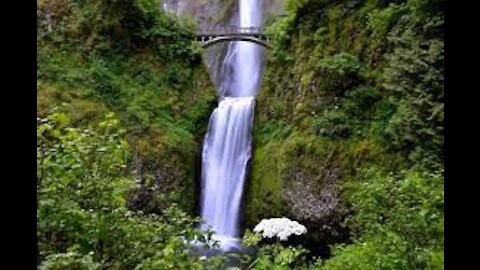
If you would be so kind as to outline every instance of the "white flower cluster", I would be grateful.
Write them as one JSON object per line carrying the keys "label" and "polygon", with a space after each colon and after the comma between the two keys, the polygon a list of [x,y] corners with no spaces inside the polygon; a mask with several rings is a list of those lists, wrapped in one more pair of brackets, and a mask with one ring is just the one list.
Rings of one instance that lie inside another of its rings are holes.
{"label": "white flower cluster", "polygon": [[284,218],[278,218],[264,219],[257,225],[255,227],[253,231],[257,233],[262,232],[262,238],[271,238],[275,236],[279,238],[282,241],[286,241],[291,234],[300,235],[306,233],[307,231],[306,227],[296,221],[293,221],[287,218],[283,217]]}

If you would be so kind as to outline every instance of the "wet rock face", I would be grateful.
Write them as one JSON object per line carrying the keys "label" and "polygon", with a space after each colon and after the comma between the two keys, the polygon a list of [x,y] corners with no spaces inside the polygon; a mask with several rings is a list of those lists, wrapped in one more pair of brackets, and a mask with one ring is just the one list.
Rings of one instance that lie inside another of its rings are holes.
{"label": "wet rock face", "polygon": [[310,248],[314,253],[323,257],[328,257],[330,253],[329,245],[341,242],[347,242],[349,238],[349,230],[344,226],[343,222],[347,214],[346,208],[341,200],[339,187],[341,179],[339,169],[333,166],[328,166],[321,168],[317,174],[301,169],[290,174],[289,180],[285,181],[285,185],[282,191],[282,198],[285,204],[286,215],[296,220],[305,225],[308,229],[308,237],[304,237],[299,243]]}
{"label": "wet rock face", "polygon": [[268,141],[266,145],[256,144],[257,149],[253,161],[254,172],[250,180],[250,187],[247,191],[246,211],[247,227],[253,228],[261,219],[282,216],[295,220],[307,227],[307,234],[297,239],[288,240],[290,244],[300,244],[311,249],[316,256],[328,257],[330,250],[329,245],[342,242],[348,242],[349,232],[343,222],[349,213],[342,196],[341,187],[344,177],[339,163],[341,159],[341,146],[322,144],[316,136],[293,133],[285,139],[275,139]]}
{"label": "wet rock face", "polygon": [[205,1],[199,0],[163,0],[163,9],[171,13],[181,16],[192,17],[200,27],[204,26],[222,24],[228,22],[232,14],[232,12],[236,2],[235,0],[209,0]]}
{"label": "wet rock face", "polygon": [[[189,16],[195,19],[199,26],[219,25],[232,23],[231,19],[235,20],[238,3],[238,0],[163,0],[163,9],[174,14],[182,16]],[[267,19],[272,16],[283,13],[284,7],[286,0],[258,0],[263,2],[264,18]]]}
{"label": "wet rock face", "polygon": [[[290,214],[297,220],[303,220],[311,222],[319,222],[336,212],[340,203],[338,185],[339,177],[337,169],[333,168],[326,172],[326,175],[322,177],[320,176],[307,175],[307,173],[303,171],[299,171],[294,173],[291,179],[287,184],[283,191],[283,198],[288,204]],[[323,183],[321,187],[316,187],[316,182],[321,182]]]}
{"label": "wet rock face", "polygon": [[[317,155],[307,154],[303,157],[304,161],[293,161],[286,169],[283,178],[282,198],[286,204],[285,209],[288,215],[298,220],[315,227],[315,230],[326,233],[331,233],[331,228],[323,229],[321,228],[334,226],[341,221],[346,212],[346,210],[340,197],[340,191],[341,177],[340,170],[332,160],[334,153],[324,156],[324,159],[319,159]],[[303,166],[307,162],[318,165]]]}

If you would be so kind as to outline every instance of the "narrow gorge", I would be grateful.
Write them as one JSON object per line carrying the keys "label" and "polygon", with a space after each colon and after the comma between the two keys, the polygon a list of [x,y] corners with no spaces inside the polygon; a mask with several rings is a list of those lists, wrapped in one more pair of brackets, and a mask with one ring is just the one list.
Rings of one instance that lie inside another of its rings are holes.
{"label": "narrow gorge", "polygon": [[[444,269],[444,0],[121,0],[37,0],[37,265],[41,270],[58,270],[67,268],[145,270],[172,269],[314,269],[324,270]],[[268,40],[268,49],[252,42],[225,40],[205,46],[198,37],[202,29],[256,29]]]}

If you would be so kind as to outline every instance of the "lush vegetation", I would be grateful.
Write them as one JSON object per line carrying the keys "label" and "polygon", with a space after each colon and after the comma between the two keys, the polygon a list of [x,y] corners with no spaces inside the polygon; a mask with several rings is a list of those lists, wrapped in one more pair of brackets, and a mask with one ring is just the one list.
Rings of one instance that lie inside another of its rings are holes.
{"label": "lush vegetation", "polygon": [[[258,98],[255,129],[255,148],[252,177],[246,201],[247,226],[254,226],[260,219],[272,216],[290,216],[308,225],[310,238],[301,241],[308,252],[322,256],[322,260],[308,266],[323,269],[443,269],[443,212],[444,206],[443,183],[443,90],[443,0],[382,1],[370,0],[361,1],[287,0],[287,16],[276,20],[269,28],[275,46],[269,55],[263,85]],[[305,267],[297,264],[304,262],[299,254],[290,266],[295,269]],[[276,256],[270,256],[269,262],[277,260]]]}
{"label": "lush vegetation", "polygon": [[[38,113],[42,117],[47,115],[55,108],[70,114],[74,126],[88,126],[98,121],[97,117],[108,111],[116,112],[126,133],[132,152],[132,163],[137,172],[136,176],[142,185],[136,192],[132,192],[132,205],[139,209],[150,212],[158,212],[172,201],[178,203],[182,209],[191,212],[195,209],[194,175],[195,153],[199,151],[199,143],[206,127],[211,109],[215,100],[215,91],[201,60],[201,49],[192,42],[193,26],[190,22],[172,18],[159,10],[157,1],[72,1],[53,0],[40,2],[38,12],[37,63]],[[151,200],[137,200],[135,194],[153,197],[152,188],[156,188],[162,194]],[[188,196],[192,200],[182,200],[180,194]],[[157,185],[161,180],[162,186]]]}
{"label": "lush vegetation", "polygon": [[194,238],[201,239],[206,237],[195,231],[197,220],[192,215],[196,207],[194,174],[196,153],[213,105],[215,92],[201,60],[201,50],[192,40],[194,25],[190,22],[168,16],[158,9],[160,3],[156,1],[77,1],[49,0],[37,2],[37,115],[38,193],[37,231],[39,251],[38,262],[41,269],[194,269],[215,266],[218,259],[200,260],[196,257],[190,257],[186,243]]}
{"label": "lush vegetation", "polygon": [[[246,192],[244,244],[256,252],[203,258],[195,255],[186,243],[195,239],[212,248],[210,237],[197,231],[195,169],[208,119],[215,101],[215,92],[201,59],[201,49],[192,41],[194,24],[188,20],[167,15],[159,9],[160,2],[153,0],[115,1],[37,0],[37,183],[38,205],[37,214],[38,264],[40,269],[220,269],[227,261],[250,269],[443,269],[443,228],[444,221],[443,156],[443,4],[443,0],[346,0],[286,0],[286,16],[275,19],[268,28],[274,47],[268,54],[262,89],[258,97],[254,133],[255,142],[251,176]],[[249,230],[262,219],[282,216],[298,220],[308,228],[308,234],[283,243],[264,239]]]}
{"label": "lush vegetation", "polygon": [[119,128],[119,121],[110,114],[93,129],[71,128],[68,115],[61,113],[54,113],[45,118],[39,118],[37,133],[38,145],[37,152],[38,172],[37,192],[39,201],[37,212],[37,234],[39,250],[40,269],[197,269],[206,266],[213,267],[221,262],[218,257],[201,261],[196,257],[189,256],[189,247],[187,243],[195,239],[208,246],[208,236],[194,230],[197,221],[173,205],[163,210],[161,215],[152,214],[144,215],[140,212],[132,211],[126,207],[125,194],[132,186],[131,176],[126,165],[129,153],[124,131]]}

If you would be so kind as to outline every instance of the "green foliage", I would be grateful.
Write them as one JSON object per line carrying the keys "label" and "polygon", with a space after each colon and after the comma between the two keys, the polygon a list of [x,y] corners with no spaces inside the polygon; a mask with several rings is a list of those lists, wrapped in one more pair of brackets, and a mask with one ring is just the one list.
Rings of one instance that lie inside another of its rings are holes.
{"label": "green foliage", "polygon": [[307,250],[301,247],[285,247],[280,244],[276,243],[277,244],[265,245],[260,248],[259,253],[256,259],[251,262],[248,269],[306,269],[308,264],[306,261],[306,254],[308,254]]}
{"label": "green foliage", "polygon": [[326,71],[340,75],[346,75],[358,72],[361,67],[356,57],[351,55],[347,53],[341,52],[343,53],[336,54],[332,56],[326,57],[318,61],[317,67]]}
{"label": "green foliage", "polygon": [[350,122],[348,118],[345,113],[333,110],[334,111],[328,111],[323,114],[322,117],[319,117],[314,120],[313,126],[316,131],[318,135],[331,137],[332,138],[345,138],[349,137],[352,132],[352,126],[348,123]]}
{"label": "green foliage", "polygon": [[129,211],[125,204],[125,194],[133,185],[130,174],[126,169],[126,162],[129,154],[123,131],[118,127],[119,121],[111,114],[107,115],[105,120],[92,129],[71,128],[68,115],[63,113],[55,113],[45,118],[39,118],[37,129],[37,190],[38,198],[37,221],[37,234],[40,260],[45,269],[59,269],[59,267],[80,267],[80,269],[97,269],[99,263],[103,268],[114,269],[152,269],[146,267],[153,260],[161,262],[169,269],[174,266],[195,266],[204,264],[196,258],[188,256],[189,251],[188,242],[196,239],[202,243],[206,243],[210,237],[194,229],[198,220],[190,217],[174,205],[162,211],[161,215],[143,215]]}
{"label": "green foliage", "polygon": [[437,269],[443,261],[444,205],[443,179],[441,174],[434,174],[416,171],[405,172],[400,175],[386,175],[376,170],[369,170],[364,173],[365,180],[360,183],[351,200],[355,214],[350,221],[352,226],[357,232],[357,237],[354,245],[339,246],[335,249],[333,258],[326,262],[326,269]]}
{"label": "green foliage", "polygon": [[394,149],[406,149],[410,155],[411,160],[422,160],[427,159],[428,163],[443,161],[444,106],[443,101],[444,97],[443,52],[443,42],[437,39],[422,41],[413,37],[408,31],[399,41],[399,45],[389,57],[389,64],[385,70],[383,79],[386,88],[394,92],[397,109],[391,120],[387,132],[387,138]]}
{"label": "green foliage", "polygon": [[[351,243],[338,244],[332,239],[321,240],[333,246],[333,255],[322,260],[311,259],[304,248],[278,244],[264,245],[253,235],[246,233],[246,243],[259,248],[259,256],[246,260],[252,269],[443,269],[443,94],[443,0],[376,1],[288,0],[287,16],[276,20],[268,29],[274,48],[270,51],[263,86],[258,97],[254,134],[255,146],[251,181],[248,188],[246,210],[248,225],[256,224],[262,217],[287,215],[294,202],[288,202],[284,196],[295,180],[312,189],[312,197],[322,190],[327,174],[334,178],[342,194],[340,206],[347,205],[352,215],[346,224],[352,233]],[[189,217],[183,210],[193,210],[193,186],[194,156],[207,123],[214,99],[214,92],[207,74],[201,67],[200,48],[192,42],[193,23],[168,16],[159,9],[159,3],[153,0],[119,1],[75,1],[47,0],[38,2],[37,18],[38,136],[38,202],[37,218],[39,257],[42,269],[216,269],[222,266],[222,257],[201,260],[190,255],[184,240],[199,238],[204,242],[210,238],[193,229],[199,220]],[[147,215],[126,209],[126,194],[148,190]],[[135,164],[144,187],[132,188],[131,161]],[[115,111],[118,117],[99,118],[107,110]],[[157,182],[162,179],[162,189],[148,189]],[[361,168],[377,168],[365,173]]]}
{"label": "green foliage", "polygon": [[282,119],[278,121],[271,121],[261,126],[254,126],[255,141],[261,142],[262,144],[267,143],[273,140],[278,139],[286,139],[292,131],[292,126]]}
{"label": "green foliage", "polygon": [[285,18],[281,19],[274,22],[266,28],[266,34],[272,38],[273,46],[272,50],[272,54],[275,58],[285,62],[290,62],[294,60],[294,56],[288,51],[288,46],[291,40],[292,24],[291,25],[292,16]]}
{"label": "green foliage", "polygon": [[[193,40],[193,24],[189,21],[170,16],[159,9],[160,2],[154,0],[118,1],[72,1],[50,0],[38,4],[37,68],[39,116],[44,116],[57,107],[72,117],[72,125],[87,128],[100,120],[95,116],[108,110],[116,112],[128,139],[133,158],[126,166],[136,166],[137,177],[145,188],[149,188],[161,178],[163,190],[157,190],[165,195],[162,199],[151,201],[149,210],[159,213],[171,203],[176,203],[184,210],[194,212],[194,153],[200,148],[200,136],[204,134],[215,96],[215,91],[206,70],[202,65],[200,48]],[[191,200],[182,199],[179,193],[188,196]]]}
{"label": "green foliage", "polygon": [[306,261],[306,256],[309,251],[301,247],[284,246],[279,242],[271,244],[260,244],[262,240],[262,236],[258,233],[254,233],[247,229],[245,232],[241,243],[246,246],[259,246],[258,254],[254,257],[247,256],[248,265],[247,269],[303,269],[308,265]]}
{"label": "green foliage", "polygon": [[371,239],[366,242],[361,242],[343,246],[339,246],[334,249],[332,259],[325,261],[322,269],[330,269],[334,270],[338,269],[357,269],[361,270],[374,269],[412,269],[410,268],[405,268],[406,263],[406,259],[404,256],[405,244],[398,235],[392,234]]}
{"label": "green foliage", "polygon": [[327,110],[313,118],[312,127],[318,136],[324,136],[333,139],[343,139],[359,137],[363,137],[372,133],[384,136],[385,129],[395,109],[395,107],[382,98],[381,94],[378,88],[367,86],[361,86],[348,91],[342,99],[338,99],[331,109]]}
{"label": "green foliage", "polygon": [[374,118],[380,116],[378,115],[389,117],[388,112],[382,111],[379,114],[376,110],[379,104],[382,100],[382,94],[378,88],[370,86],[363,86],[353,89],[346,93],[345,97],[342,101],[341,105],[341,109],[348,115],[350,119],[356,119],[360,121],[371,120],[379,120]]}
{"label": "green foliage", "polygon": [[[286,124],[307,133],[312,128],[319,135],[335,139],[352,139],[359,136],[374,136],[375,140],[384,141],[384,147],[392,153],[400,153],[414,164],[419,161],[437,169],[443,160],[443,1],[430,0],[408,1],[347,1],[343,3],[332,1],[287,1],[287,17],[277,20],[286,34],[273,37],[275,44],[285,44],[281,49],[295,56],[293,63],[285,63],[283,58],[272,53],[267,66],[265,83],[259,97],[261,126],[273,126],[279,119],[288,119]],[[268,138],[271,134],[280,132],[281,127],[271,130],[263,129],[260,136]],[[271,71],[280,66],[289,72]],[[274,106],[277,99],[281,100],[283,107]]]}
{"label": "green foliage", "polygon": [[[348,187],[354,190],[349,200],[355,213],[348,222],[355,231],[353,244],[339,244],[334,247],[332,257],[323,261],[310,261],[306,259],[307,250],[300,247],[286,247],[279,244],[267,245],[261,245],[258,256],[251,264],[253,269],[356,269],[443,269],[444,225],[444,202],[443,179],[441,173],[432,174],[424,171],[409,171],[398,174],[387,174],[377,169],[362,170],[362,180]],[[258,245],[261,239],[259,235],[246,231],[243,242],[248,245]]]}
{"label": "green foliage", "polygon": [[[347,205],[351,215],[346,225],[353,235],[341,245],[329,239],[333,252],[330,257],[316,262],[310,261],[308,267],[319,269],[443,269],[443,207],[444,55],[443,12],[444,0],[376,1],[289,0],[286,7],[287,15],[272,23],[270,30],[275,47],[268,55],[263,86],[258,97],[252,177],[247,196],[247,220],[254,225],[271,212],[285,214],[292,203],[285,200],[284,196],[289,190],[289,179],[319,188],[304,196],[315,196],[324,185],[321,176],[333,172],[338,173],[342,202]],[[364,173],[364,168],[376,168],[372,173]],[[321,224],[312,224],[313,229]]]}
{"label": "green foliage", "polygon": [[[80,130],[72,128],[65,128],[69,120],[68,114],[56,113],[51,115],[46,119],[39,119],[39,125],[37,131],[38,144],[37,155],[37,167],[40,174],[38,180],[40,185],[39,196],[45,195],[41,192],[52,192],[45,203],[53,203],[56,199],[55,194],[63,196],[67,195],[71,200],[82,204],[82,208],[97,210],[104,208],[112,208],[122,204],[121,194],[125,189],[126,181],[124,177],[119,177],[125,169],[128,150],[126,142],[119,137],[123,131],[118,129],[118,120],[112,118],[111,113],[106,120],[98,125],[100,134],[97,135],[90,130]],[[78,179],[89,175],[85,182],[77,183]],[[70,193],[70,188],[82,188]],[[48,186],[48,189],[42,188]]]}
{"label": "green foliage", "polygon": [[90,50],[109,54],[115,51],[127,52],[133,48],[143,48],[147,47],[154,50],[162,59],[171,59],[177,57],[196,62],[200,61],[200,49],[192,42],[194,26],[192,22],[170,17],[159,9],[160,4],[159,0],[111,1],[104,1],[88,0],[86,1],[46,1],[38,7],[37,19],[39,23],[38,42],[53,44],[65,48],[75,47],[87,53]]}
{"label": "green foliage", "polygon": [[99,270],[101,265],[93,260],[92,254],[83,255],[75,252],[66,252],[68,253],[53,254],[48,256],[46,259],[39,267],[40,270],[60,270],[69,269],[92,270]]}
{"label": "green foliage", "polygon": [[385,36],[391,29],[393,25],[394,25],[401,15],[405,14],[407,10],[405,5],[402,4],[400,5],[394,3],[383,9],[376,9],[367,15],[367,26],[373,33],[373,35],[380,36]]}
{"label": "green foliage", "polygon": [[244,234],[242,240],[242,245],[247,246],[256,246],[262,239],[262,238],[261,234],[257,233],[254,233],[248,229],[247,228],[244,232]]}
{"label": "green foliage", "polygon": [[347,53],[341,53],[321,58],[316,64],[316,69],[315,76],[322,78],[319,82],[318,85],[319,90],[336,97],[341,97],[353,86],[361,82],[361,76],[362,69],[361,65],[356,57]]}
{"label": "green foliage", "polygon": [[[214,99],[214,91],[205,70],[201,67],[201,50],[195,46],[193,35],[193,26],[190,22],[171,17],[158,8],[160,3],[154,0],[122,1],[52,1],[45,2],[38,6],[39,19],[44,23],[39,25],[37,75],[40,81],[58,84],[87,93],[89,97],[107,104],[111,109],[120,112],[121,121],[127,121],[128,131],[132,128],[149,128],[163,122],[172,123],[180,121],[183,128],[194,133],[200,129],[197,122],[208,114],[210,101]],[[49,22],[50,17],[61,9],[64,15]],[[72,42],[62,42],[58,44],[50,37],[57,36]],[[51,23],[50,31],[44,24]],[[63,29],[60,25],[64,25],[68,29]],[[204,81],[199,83],[194,80]]]}
{"label": "green foliage", "polygon": [[279,216],[283,214],[284,210],[282,198],[282,181],[278,180],[282,178],[282,172],[285,167],[284,157],[281,148],[281,144],[277,141],[272,140],[270,143],[261,147],[255,147],[254,156],[254,160],[262,165],[261,167],[255,164],[252,167],[251,178],[247,188],[248,192],[246,200],[246,218],[249,225],[253,226],[264,217],[270,216]]}
{"label": "green foliage", "polygon": [[[360,227],[364,235],[377,233],[381,227],[387,228],[420,245],[435,243],[436,240],[442,238],[443,230],[442,225],[444,201],[443,179],[441,174],[436,174],[422,173],[415,171],[408,172],[403,177],[390,175],[383,176],[378,172],[370,171],[365,174],[366,181],[362,182],[358,191],[352,198],[355,203],[354,208],[357,212],[354,218],[354,222]],[[382,190],[387,192],[378,192]]]}

